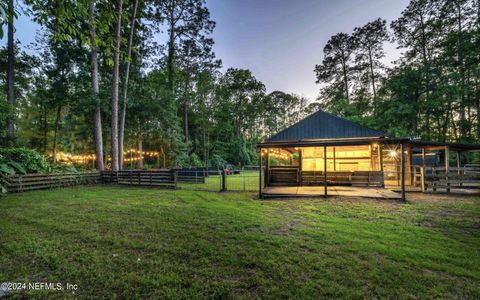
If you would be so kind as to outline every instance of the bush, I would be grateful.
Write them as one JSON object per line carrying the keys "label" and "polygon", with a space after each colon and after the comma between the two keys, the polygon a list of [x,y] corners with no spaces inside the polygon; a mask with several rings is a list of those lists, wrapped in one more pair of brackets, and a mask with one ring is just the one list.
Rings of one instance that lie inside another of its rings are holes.
{"label": "bush", "polygon": [[193,167],[203,167],[204,165],[200,158],[196,153],[192,153],[189,158],[190,166]]}
{"label": "bush", "polygon": [[223,169],[227,162],[224,158],[217,154],[213,154],[209,162],[209,165],[216,168],[221,169]]}
{"label": "bush", "polygon": [[6,165],[11,167],[11,168],[15,169],[16,173],[48,173],[51,169],[50,165],[45,156],[41,154],[34,150],[25,148],[4,148],[0,150],[0,164]]}
{"label": "bush", "polygon": [[192,167],[203,167],[204,165],[203,163],[197,154],[193,153],[190,155],[185,154],[187,153],[179,153],[174,159],[174,166],[181,167],[179,168]]}

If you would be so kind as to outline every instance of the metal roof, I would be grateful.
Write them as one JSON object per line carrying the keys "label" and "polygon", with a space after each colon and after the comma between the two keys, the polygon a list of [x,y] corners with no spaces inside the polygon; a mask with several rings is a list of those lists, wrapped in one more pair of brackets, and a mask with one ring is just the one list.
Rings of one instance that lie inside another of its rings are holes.
{"label": "metal roof", "polygon": [[318,111],[291,126],[281,131],[275,135],[267,139],[267,142],[288,141],[311,140],[327,139],[352,138],[386,137],[386,133],[365,127],[343,118],[338,117],[323,111]]}
{"label": "metal roof", "polygon": [[275,141],[260,143],[256,146],[259,148],[280,147],[299,147],[340,146],[363,145],[367,145],[375,142],[385,144],[399,144],[403,143],[419,148],[441,148],[448,147],[452,150],[457,151],[480,151],[480,144],[463,144],[459,143],[437,142],[414,140],[407,138],[377,138],[373,137],[373,138],[337,139],[311,140],[301,141],[303,140],[291,141]]}

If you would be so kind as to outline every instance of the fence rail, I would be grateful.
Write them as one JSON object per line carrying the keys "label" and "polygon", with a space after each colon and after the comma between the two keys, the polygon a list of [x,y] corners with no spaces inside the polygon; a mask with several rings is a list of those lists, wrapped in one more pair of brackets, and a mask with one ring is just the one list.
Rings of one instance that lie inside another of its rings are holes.
{"label": "fence rail", "polygon": [[101,172],[93,172],[69,173],[43,174],[34,174],[18,175],[4,176],[2,181],[5,183],[7,192],[19,192],[35,190],[69,186],[85,184],[96,184],[101,182]]}
{"label": "fence rail", "polygon": [[474,166],[467,166],[465,167],[444,169],[446,168],[420,168],[421,187],[423,192],[430,191],[435,192],[439,190],[449,192],[453,189],[471,190],[473,189],[480,190],[480,171],[478,167]]}
{"label": "fence rail", "polygon": [[148,170],[150,171],[139,170],[111,171],[106,171],[102,172],[102,183],[115,183],[123,185],[135,185],[140,186],[161,187],[176,188],[177,184],[177,174],[176,170],[164,169],[160,170]]}

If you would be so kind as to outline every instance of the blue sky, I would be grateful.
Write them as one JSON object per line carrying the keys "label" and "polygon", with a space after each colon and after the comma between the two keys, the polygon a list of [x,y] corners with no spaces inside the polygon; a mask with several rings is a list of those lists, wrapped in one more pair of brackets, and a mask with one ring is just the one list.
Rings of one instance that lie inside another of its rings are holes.
{"label": "blue sky", "polygon": [[[314,65],[322,61],[322,50],[329,37],[339,32],[351,32],[354,27],[360,26],[379,17],[386,19],[389,23],[398,17],[409,1],[404,0],[247,0],[206,0],[213,20],[217,23],[213,36],[215,43],[214,49],[218,57],[222,59],[224,68],[233,67],[250,69],[257,78],[266,84],[268,91],[280,90],[306,96],[312,101],[317,97],[319,87],[315,83]],[[21,16],[16,22],[16,36],[24,48],[35,39],[35,33],[39,27],[25,16]],[[386,48],[387,53],[386,62],[396,59],[401,51],[389,44]],[[5,38],[0,41],[0,46],[5,45]]]}

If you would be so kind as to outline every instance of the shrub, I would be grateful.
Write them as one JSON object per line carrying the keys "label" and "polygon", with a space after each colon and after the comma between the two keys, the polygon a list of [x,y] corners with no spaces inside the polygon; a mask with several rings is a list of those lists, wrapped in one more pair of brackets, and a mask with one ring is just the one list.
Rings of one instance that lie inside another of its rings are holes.
{"label": "shrub", "polygon": [[192,153],[189,158],[189,162],[191,167],[200,167],[204,166],[204,164],[196,153]]}
{"label": "shrub", "polygon": [[174,165],[178,167],[184,168],[185,167],[200,167],[204,166],[204,164],[196,153],[191,153],[193,154],[189,155],[185,153],[180,153],[175,157],[174,161]]}
{"label": "shrub", "polygon": [[227,162],[224,158],[217,154],[213,154],[209,162],[209,165],[216,168],[223,169]]}
{"label": "shrub", "polygon": [[16,173],[45,173],[50,171],[51,169],[50,165],[45,156],[40,154],[36,151],[31,149],[23,148],[4,148],[0,150],[0,163],[9,166],[14,169]]}

